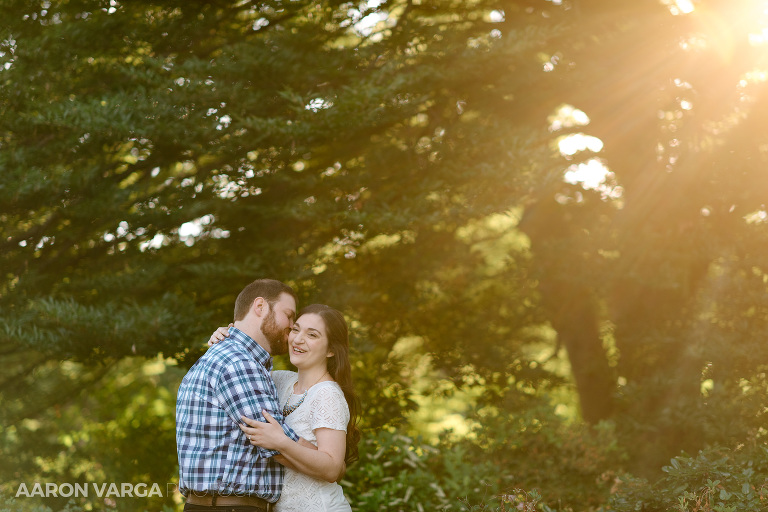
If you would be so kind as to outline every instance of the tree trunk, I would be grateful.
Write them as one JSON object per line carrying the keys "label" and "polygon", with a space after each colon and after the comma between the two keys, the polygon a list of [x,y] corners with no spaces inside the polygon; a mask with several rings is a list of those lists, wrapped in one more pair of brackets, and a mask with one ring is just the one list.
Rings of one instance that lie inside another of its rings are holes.
{"label": "tree trunk", "polygon": [[540,293],[551,323],[557,333],[559,344],[566,347],[578,394],[583,419],[591,424],[610,417],[614,408],[615,379],[599,334],[599,321],[594,292],[582,265],[590,265],[589,258],[583,259],[584,252],[578,248],[585,242],[577,242],[582,231],[571,225],[573,220],[553,199],[553,193],[527,211],[519,227],[530,237],[535,256],[533,260],[537,267]]}

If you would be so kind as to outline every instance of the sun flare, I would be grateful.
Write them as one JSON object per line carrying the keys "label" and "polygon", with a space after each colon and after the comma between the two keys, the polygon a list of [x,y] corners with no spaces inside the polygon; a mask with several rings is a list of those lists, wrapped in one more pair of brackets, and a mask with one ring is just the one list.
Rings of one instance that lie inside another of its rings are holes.
{"label": "sun flare", "polygon": [[[735,85],[739,95],[737,103],[731,112],[722,112],[705,123],[707,134],[720,136],[739,125],[761,92],[752,87],[768,80],[768,0],[741,0],[730,5],[726,9],[702,0],[660,0],[661,4],[669,10],[669,14],[679,20],[685,18],[685,31],[679,34],[678,46],[684,57],[680,62],[680,76],[673,80],[675,98],[670,105],[659,110],[660,131],[668,137],[659,142],[658,161],[667,163],[666,170],[671,173],[677,162],[680,145],[693,143],[674,133],[692,116],[699,116],[705,113],[701,92],[732,90]],[[609,162],[598,156],[603,150],[603,141],[589,133],[592,112],[585,112],[572,105],[565,105],[558,108],[549,118],[549,130],[556,134],[555,146],[562,157],[571,163],[564,168],[563,181],[593,190],[612,190],[610,194],[603,193],[603,197],[621,197],[621,174],[614,175]],[[636,65],[632,76],[622,76],[621,80],[640,85],[657,67],[664,66],[663,52],[647,52],[645,45],[640,45],[641,50],[632,57]],[[614,189],[607,183],[614,177]],[[728,69],[737,70],[736,74],[724,72]],[[619,90],[624,86],[620,83],[613,87]],[[730,100],[722,96],[723,105]],[[649,45],[653,36],[649,35]]]}

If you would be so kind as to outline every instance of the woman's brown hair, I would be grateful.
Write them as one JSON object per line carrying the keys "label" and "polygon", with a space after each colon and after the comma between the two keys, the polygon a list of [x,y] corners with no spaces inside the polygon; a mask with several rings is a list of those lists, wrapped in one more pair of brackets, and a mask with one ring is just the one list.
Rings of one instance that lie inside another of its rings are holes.
{"label": "woman's brown hair", "polygon": [[345,463],[348,465],[359,459],[358,444],[361,438],[361,432],[357,425],[361,410],[360,400],[354,390],[351,373],[351,367],[349,355],[349,345],[348,326],[341,312],[326,305],[320,304],[312,304],[303,308],[299,313],[299,317],[305,314],[315,314],[321,317],[324,323],[328,340],[328,350],[334,355],[327,360],[328,372],[341,388],[343,392],[349,408],[350,418],[347,428],[346,441]]}

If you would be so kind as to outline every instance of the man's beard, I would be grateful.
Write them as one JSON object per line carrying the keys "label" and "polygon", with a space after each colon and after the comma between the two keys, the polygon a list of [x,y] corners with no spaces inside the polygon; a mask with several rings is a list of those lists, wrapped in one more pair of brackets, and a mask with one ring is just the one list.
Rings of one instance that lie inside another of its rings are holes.
{"label": "man's beard", "polygon": [[279,355],[287,353],[287,338],[285,330],[281,330],[278,326],[275,320],[275,313],[272,309],[261,325],[261,332],[269,343],[271,355]]}

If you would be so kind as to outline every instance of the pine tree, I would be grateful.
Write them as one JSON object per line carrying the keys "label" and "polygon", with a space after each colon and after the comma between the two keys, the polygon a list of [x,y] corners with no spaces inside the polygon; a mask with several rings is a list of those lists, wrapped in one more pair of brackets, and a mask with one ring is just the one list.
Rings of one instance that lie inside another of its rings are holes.
{"label": "pine tree", "polygon": [[[354,322],[360,366],[355,371],[369,394],[372,426],[392,420],[409,401],[389,355],[398,338],[415,335],[458,383],[467,370],[481,375],[490,401],[502,404],[509,393],[558,381],[531,353],[556,334],[566,351],[584,419],[592,423],[612,418],[652,435],[628,429],[636,447],[662,436],[670,441],[648,460],[649,467],[679,448],[746,435],[759,421],[754,404],[763,396],[766,322],[764,239],[765,83],[759,80],[764,52],[744,25],[751,4],[735,11],[724,2],[701,2],[687,15],[674,2],[402,1],[354,5],[347,2],[45,2],[35,7],[0,1],[0,74],[0,266],[0,340],[10,368],[5,387],[46,360],[114,361],[132,354],[173,356],[186,366],[198,356],[211,329],[230,320],[234,296],[251,279],[269,275],[295,284],[303,302],[320,301],[342,308]],[[563,158],[556,147],[560,137],[581,131],[599,138],[604,146],[598,155],[612,173],[596,189],[563,177],[565,171],[596,156],[585,150]],[[568,120],[558,129],[552,119],[569,108],[584,112],[590,123]],[[739,428],[723,434],[724,419],[739,417]],[[398,398],[390,402],[375,399],[384,385]]]}

